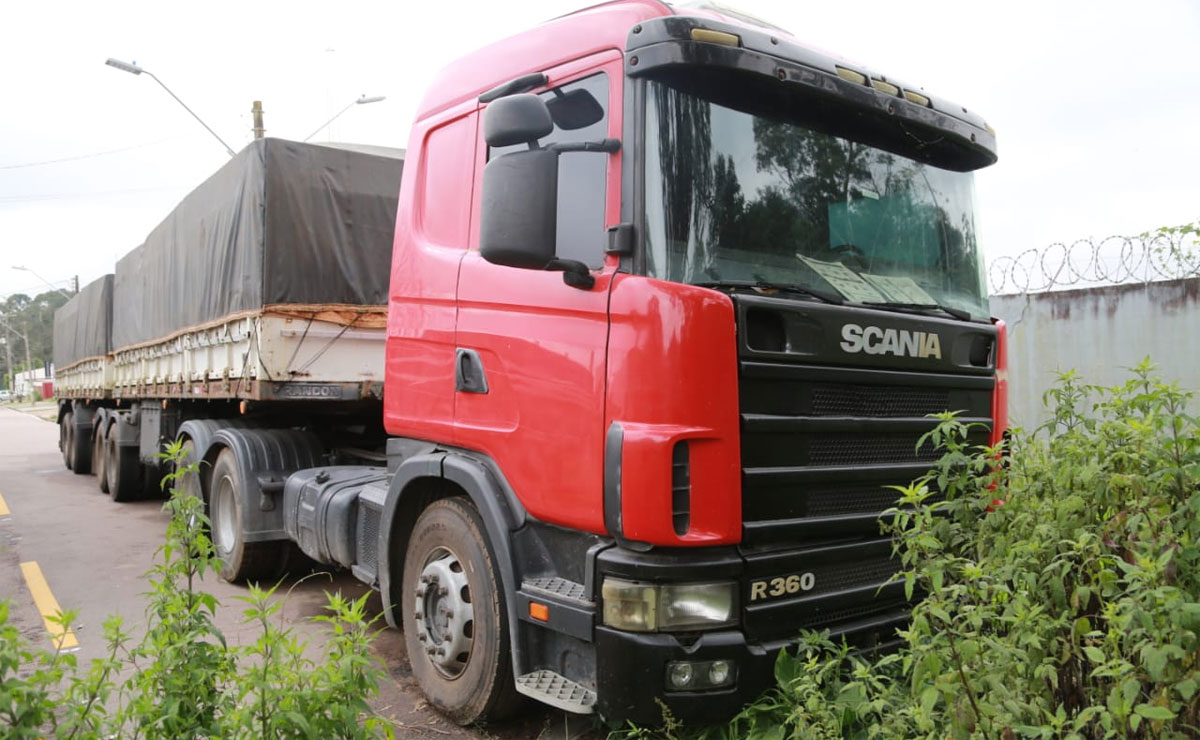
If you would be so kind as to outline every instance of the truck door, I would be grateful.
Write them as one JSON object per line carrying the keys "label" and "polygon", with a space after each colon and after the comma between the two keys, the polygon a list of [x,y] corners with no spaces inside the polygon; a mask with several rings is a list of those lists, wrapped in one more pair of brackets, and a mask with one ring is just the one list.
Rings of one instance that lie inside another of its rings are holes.
{"label": "truck door", "polygon": [[[472,246],[460,265],[456,341],[459,370],[483,377],[455,391],[455,431],[457,444],[490,455],[531,515],[542,521],[599,533],[604,532],[602,508],[603,440],[608,291],[618,262],[605,254],[605,228],[619,222],[620,154],[564,153],[559,160],[557,257],[585,262],[597,280],[588,291],[564,284],[562,272],[521,269],[487,263],[478,253],[479,191],[484,161],[507,150],[487,150],[480,127],[472,227]],[[586,89],[604,109],[603,119],[585,127],[567,131],[557,127],[542,143],[588,141],[621,136],[621,61],[616,51],[547,70],[548,85],[535,92],[548,98]]]}

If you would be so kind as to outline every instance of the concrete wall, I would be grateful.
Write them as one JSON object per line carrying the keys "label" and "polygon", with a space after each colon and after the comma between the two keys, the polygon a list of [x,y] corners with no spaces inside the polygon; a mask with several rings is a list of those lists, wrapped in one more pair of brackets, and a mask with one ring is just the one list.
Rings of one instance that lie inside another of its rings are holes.
{"label": "concrete wall", "polygon": [[1009,332],[1010,423],[1031,429],[1047,417],[1041,401],[1042,394],[1054,384],[1056,370],[1076,369],[1087,384],[1114,385],[1129,378],[1128,369],[1149,355],[1164,379],[1176,381],[1187,390],[1200,391],[1200,278],[991,297],[992,314],[1007,321]]}

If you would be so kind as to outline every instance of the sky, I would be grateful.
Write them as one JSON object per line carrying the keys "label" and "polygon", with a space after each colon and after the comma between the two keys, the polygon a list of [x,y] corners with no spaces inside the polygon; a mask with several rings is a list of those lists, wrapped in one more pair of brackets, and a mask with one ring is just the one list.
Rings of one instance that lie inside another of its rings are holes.
{"label": "sky", "polygon": [[[312,139],[404,147],[419,99],[438,68],[471,50],[587,4],[587,0],[526,0],[519,2],[258,2],[101,2],[8,2],[0,63],[0,296],[66,286],[77,275],[82,285],[112,270],[117,258],[139,244],[181,198],[228,159],[223,147],[152,79],[105,66],[108,56],[135,63],[156,75],[236,151],[252,140],[251,101],[262,100],[267,135],[300,140],[360,96],[387,96],[385,101],[353,107]],[[730,4],[785,28],[800,40],[979,112],[997,131],[1000,162],[976,174],[980,239],[989,260],[1058,242],[1139,232],[1200,219],[1200,0],[1051,0],[992,3],[933,0],[859,0],[853,3],[798,0],[735,0]]]}

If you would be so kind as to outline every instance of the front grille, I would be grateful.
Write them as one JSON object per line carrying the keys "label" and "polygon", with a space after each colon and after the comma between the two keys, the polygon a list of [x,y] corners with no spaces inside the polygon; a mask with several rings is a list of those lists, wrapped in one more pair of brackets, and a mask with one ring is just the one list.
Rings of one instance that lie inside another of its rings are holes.
{"label": "front grille", "polygon": [[871,584],[878,584],[888,581],[900,568],[899,562],[891,558],[863,562],[859,561],[847,561],[821,569],[814,588],[807,594],[812,595],[836,592],[849,588]]}
{"label": "front grille", "polygon": [[821,489],[809,491],[807,495],[807,516],[823,517],[857,513],[868,513],[884,511],[894,505],[900,496],[899,492],[893,489],[876,486],[870,487],[851,487],[843,489]]}
{"label": "front grille", "polygon": [[[877,515],[896,504],[900,494],[889,486],[907,486],[929,471],[941,454],[928,440],[918,449],[917,442],[938,423],[922,413],[955,409],[963,420],[989,423],[992,378],[948,375],[927,376],[928,387],[906,381],[914,374],[857,368],[845,371],[856,383],[829,382],[837,369],[743,356],[739,370],[739,402],[743,420],[742,441],[744,541],[754,547],[780,541],[815,545],[852,535],[878,535]],[[987,428],[975,428],[969,441],[985,443]]]}
{"label": "front grille", "polygon": [[946,389],[930,388],[871,386],[843,384],[815,384],[811,390],[813,416],[861,416],[882,418],[889,417],[919,417],[950,410],[950,394]]}
{"label": "front grille", "polygon": [[842,435],[825,437],[811,440],[809,447],[809,462],[814,465],[863,465],[896,462],[934,462],[938,457],[938,451],[928,442],[917,451],[918,434],[901,436],[864,434],[853,436]]}
{"label": "front grille", "polygon": [[[889,580],[899,568],[889,539],[880,534],[879,519],[902,496],[894,487],[905,487],[928,473],[940,454],[928,441],[918,449],[918,441],[938,424],[930,415],[954,410],[965,423],[979,423],[968,441],[983,444],[989,432],[993,381],[989,368],[967,362],[963,351],[992,331],[990,327],[927,317],[866,315],[865,309],[735,294],[738,307],[743,536],[740,550],[746,563],[742,620],[748,637],[758,640],[786,640],[802,628],[878,631],[886,639],[892,617],[905,611],[904,583]],[[869,320],[902,331],[935,331],[941,336],[942,357],[848,355],[838,341],[846,324]],[[752,335],[755,323],[782,331],[782,339]],[[813,583],[807,591],[785,591],[790,578]]]}

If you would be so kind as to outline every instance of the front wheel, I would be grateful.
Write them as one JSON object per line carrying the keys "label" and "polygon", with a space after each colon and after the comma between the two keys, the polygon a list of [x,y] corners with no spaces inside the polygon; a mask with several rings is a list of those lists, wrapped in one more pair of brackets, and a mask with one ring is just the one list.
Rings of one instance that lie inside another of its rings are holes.
{"label": "front wheel", "polygon": [[230,582],[251,581],[277,578],[282,572],[287,554],[286,543],[277,541],[246,543],[243,527],[242,505],[244,485],[234,450],[227,448],[220,452],[213,467],[209,491],[210,526],[214,548],[221,562],[220,577]]}
{"label": "front wheel", "polygon": [[499,575],[485,537],[483,522],[475,508],[464,497],[436,500],[419,516],[410,539],[404,563],[401,604],[403,630],[412,671],[429,702],[460,725],[502,718],[519,708],[520,698],[515,690],[507,618]]}

